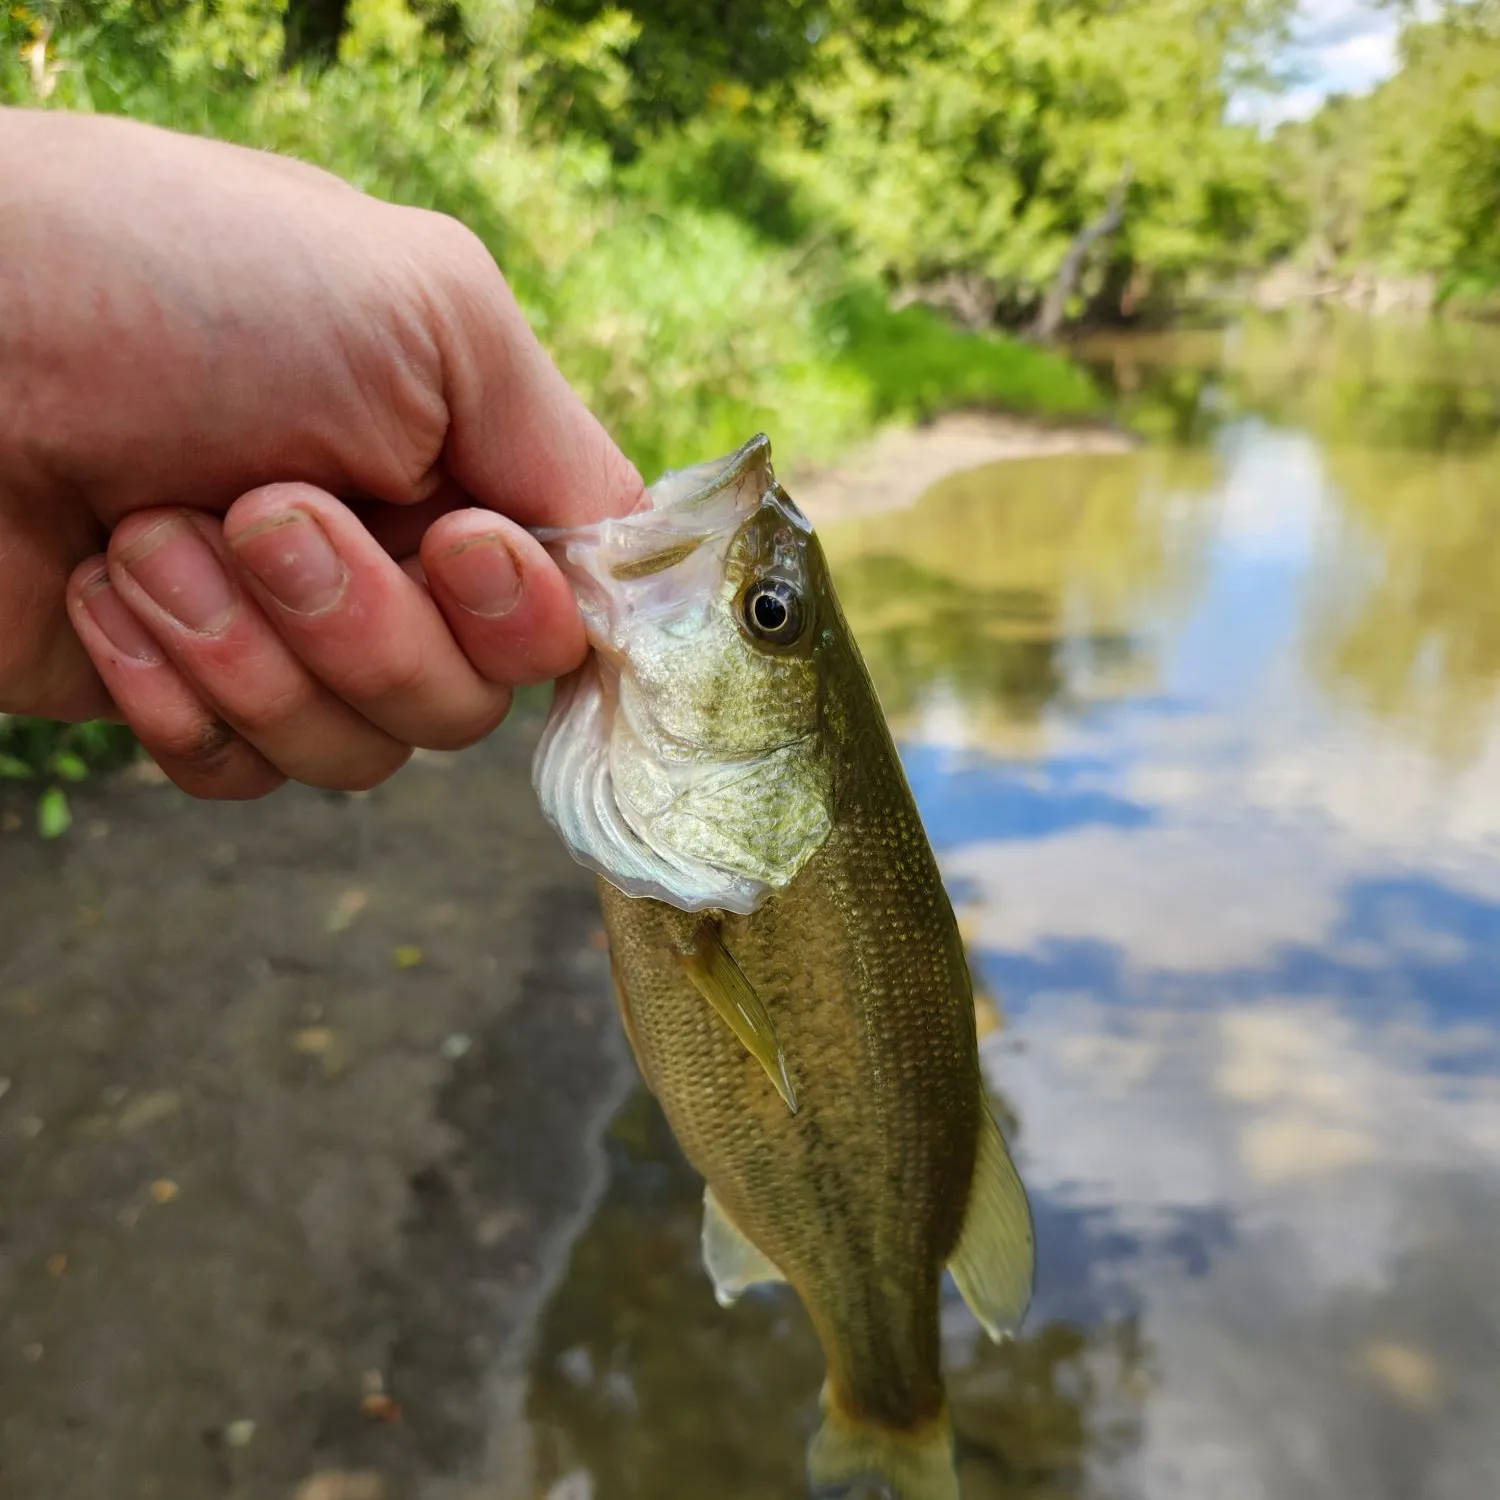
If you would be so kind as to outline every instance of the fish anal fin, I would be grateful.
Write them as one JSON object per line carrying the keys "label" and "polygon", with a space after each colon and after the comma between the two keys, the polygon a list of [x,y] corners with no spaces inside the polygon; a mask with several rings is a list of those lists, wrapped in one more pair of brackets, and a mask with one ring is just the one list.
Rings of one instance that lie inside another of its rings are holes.
{"label": "fish anal fin", "polygon": [[730,1306],[751,1286],[785,1281],[784,1275],[727,1217],[710,1188],[706,1188],[703,1201],[702,1254],[704,1265],[713,1283],[716,1299],[723,1308]]}
{"label": "fish anal fin", "polygon": [[796,1094],[787,1070],[786,1060],[765,1005],[723,942],[717,920],[706,916],[695,929],[693,951],[680,955],[680,961],[695,987],[729,1026],[747,1050],[759,1062],[791,1113],[797,1113]]}
{"label": "fish anal fin", "polygon": [[1032,1296],[1035,1265],[1034,1229],[1028,1199],[1005,1142],[985,1100],[981,1098],[981,1119],[974,1178],[961,1236],[948,1266],[965,1301],[993,1341],[1011,1335],[1019,1326]]}
{"label": "fish anal fin", "polygon": [[807,1452],[809,1487],[814,1500],[837,1500],[855,1489],[879,1486],[893,1500],[960,1500],[951,1424],[946,1411],[913,1431],[892,1430],[871,1425],[841,1411],[825,1390],[823,1424]]}

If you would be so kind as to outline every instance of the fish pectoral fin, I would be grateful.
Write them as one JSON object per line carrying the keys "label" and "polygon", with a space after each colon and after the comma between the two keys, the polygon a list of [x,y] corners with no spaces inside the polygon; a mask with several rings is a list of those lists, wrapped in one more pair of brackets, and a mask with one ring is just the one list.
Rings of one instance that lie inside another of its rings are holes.
{"label": "fish pectoral fin", "polygon": [[981,1122],[975,1172],[963,1229],[948,1266],[965,1301],[992,1340],[996,1341],[1015,1333],[1031,1300],[1035,1265],[1034,1229],[1028,1199],[1005,1142],[985,1100],[981,1099]]}
{"label": "fish pectoral fin", "polygon": [[793,1115],[797,1112],[796,1094],[787,1071],[785,1056],[768,1012],[758,994],[723,943],[718,922],[708,916],[699,923],[694,935],[694,951],[679,958],[696,988],[734,1032],[749,1053],[758,1061]]}
{"label": "fish pectoral fin", "polygon": [[784,1275],[727,1217],[710,1188],[705,1188],[703,1205],[702,1244],[703,1263],[713,1283],[717,1301],[724,1307],[731,1306],[748,1287],[784,1281]]}

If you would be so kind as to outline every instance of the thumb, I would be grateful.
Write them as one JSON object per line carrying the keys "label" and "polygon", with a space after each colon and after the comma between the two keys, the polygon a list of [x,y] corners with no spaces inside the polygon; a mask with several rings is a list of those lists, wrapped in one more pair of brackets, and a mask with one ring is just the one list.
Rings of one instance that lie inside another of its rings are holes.
{"label": "thumb", "polygon": [[448,473],[479,505],[496,510],[527,527],[576,525],[631,512],[645,503],[645,488],[640,475],[543,350],[489,252],[478,238],[450,221],[446,223],[442,282],[437,299],[437,328],[450,426],[443,456]]}

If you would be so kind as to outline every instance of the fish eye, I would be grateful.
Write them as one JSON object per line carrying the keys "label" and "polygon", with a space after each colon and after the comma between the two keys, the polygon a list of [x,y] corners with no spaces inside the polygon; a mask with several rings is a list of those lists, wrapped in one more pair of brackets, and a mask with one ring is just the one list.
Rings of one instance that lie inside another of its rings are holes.
{"label": "fish eye", "polygon": [[773,579],[756,582],[746,591],[742,606],[744,621],[751,634],[773,644],[786,645],[798,640],[803,628],[803,612],[801,596],[792,585],[782,580]]}

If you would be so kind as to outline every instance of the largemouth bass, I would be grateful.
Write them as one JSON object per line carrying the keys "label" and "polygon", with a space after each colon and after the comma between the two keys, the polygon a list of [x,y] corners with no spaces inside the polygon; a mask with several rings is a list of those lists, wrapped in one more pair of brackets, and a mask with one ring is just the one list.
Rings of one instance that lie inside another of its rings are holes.
{"label": "largemouth bass", "polygon": [[951,1431],[940,1366],[939,1295],[945,1267],[992,1338],[1015,1330],[1030,1299],[1034,1254],[1030,1209],[981,1085],[971,984],[958,927],[891,738],[811,526],[775,479],[764,435],[726,459],[664,476],[651,491],[651,509],[620,520],[542,535],[575,586],[593,650],[585,667],[561,684],[533,768],[542,807],[576,858],[598,872],[620,1009],[641,1071],[705,1188],[702,1255],[720,1301],[728,1304],[752,1284],[785,1279],[799,1293],[827,1357],[823,1426],[808,1451],[809,1486],[820,1497],[874,1482],[901,1500],[958,1500]]}

